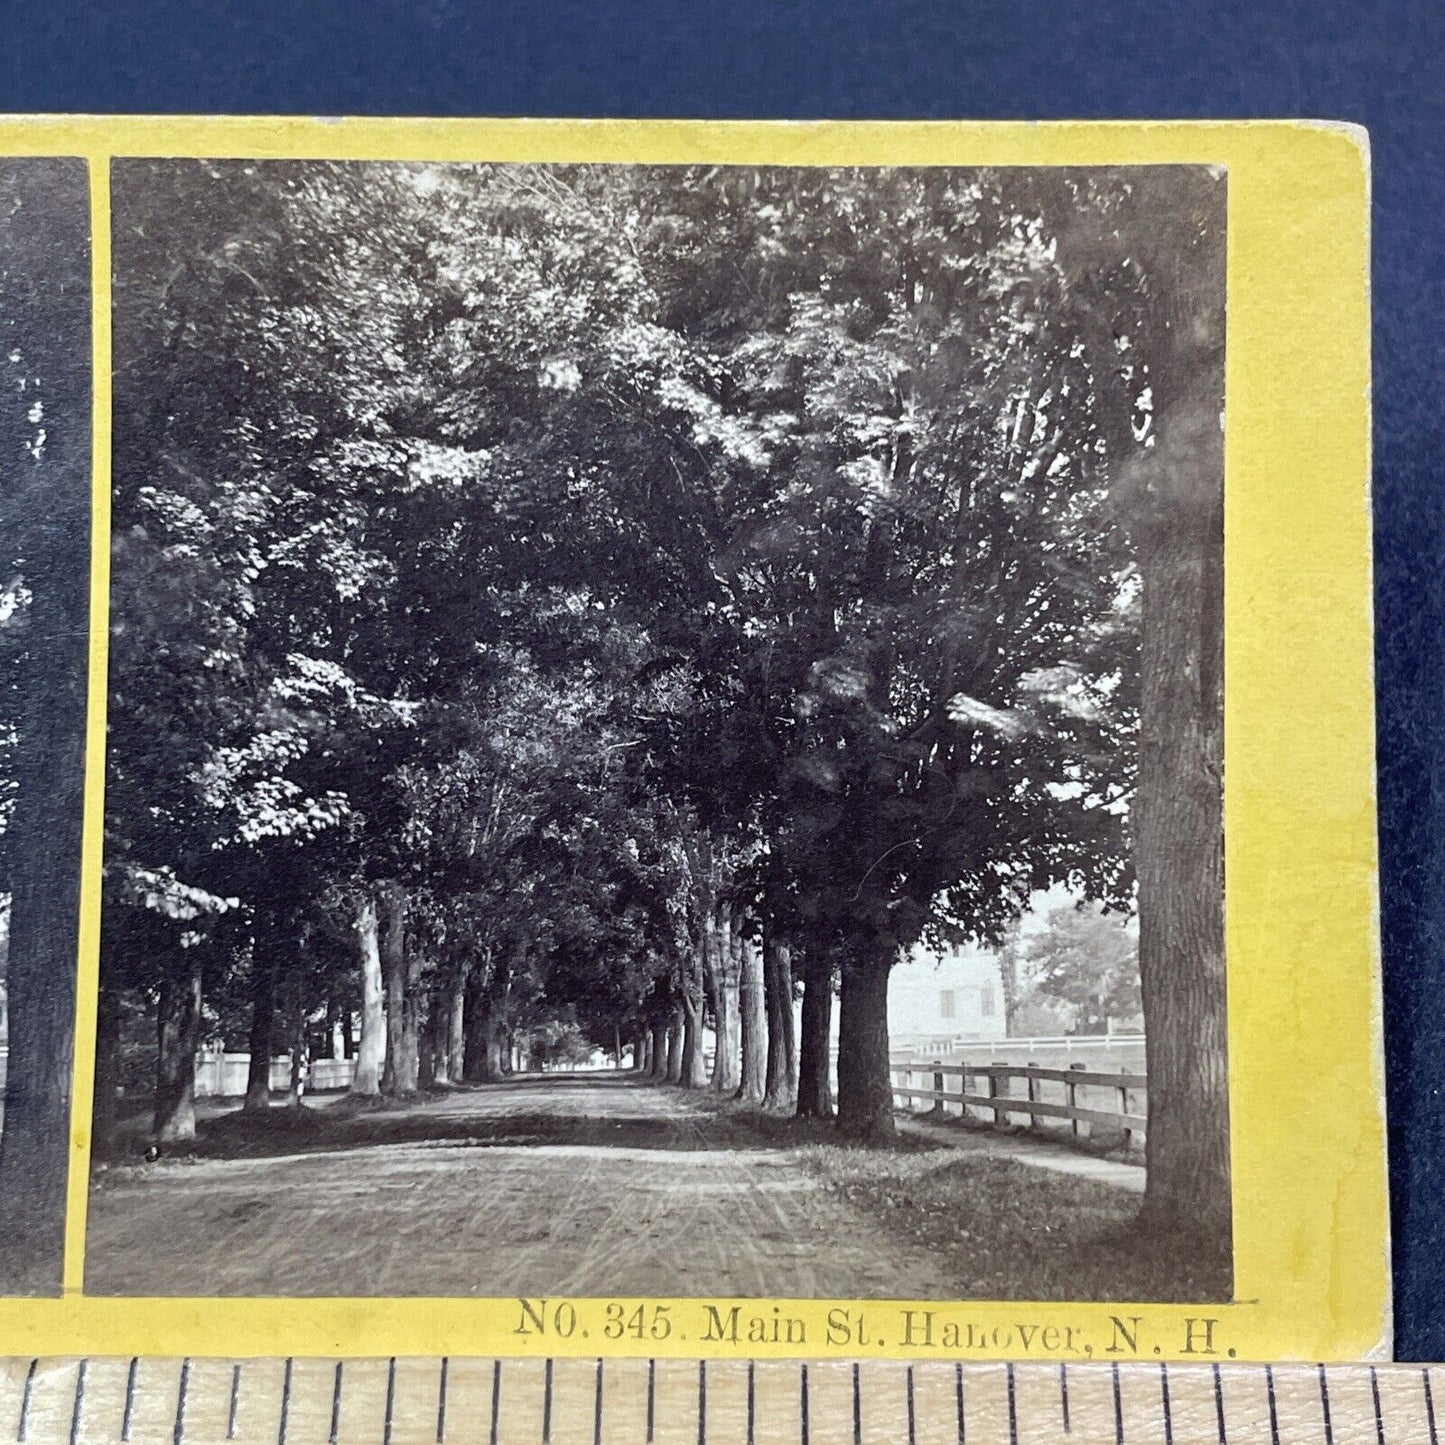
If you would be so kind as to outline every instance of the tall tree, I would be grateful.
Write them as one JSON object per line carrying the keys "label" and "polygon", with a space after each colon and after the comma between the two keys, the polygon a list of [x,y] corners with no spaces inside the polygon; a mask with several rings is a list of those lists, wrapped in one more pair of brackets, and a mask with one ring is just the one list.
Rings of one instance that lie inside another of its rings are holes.
{"label": "tall tree", "polygon": [[1224,405],[1226,179],[1206,167],[1161,167],[1135,172],[1103,196],[1087,186],[1081,203],[1055,218],[1060,263],[1069,274],[1076,312],[1099,342],[1114,343],[1114,365],[1098,369],[1104,431],[1116,460],[1111,485],[1112,507],[1130,534],[1138,562],[1141,613],[1139,778],[1131,819],[1138,876],[1140,959],[1150,1096],[1145,1217],[1164,1234],[1188,1233],[1220,1254],[1228,1251],[1231,1216],[1223,897]]}
{"label": "tall tree", "polygon": [[5,977],[8,1002],[8,1074],[0,1143],[0,1293],[52,1293],[59,1289],[63,1245],[72,1070],[88,620],[91,427],[88,173],[80,160],[8,159],[0,164],[0,531],[6,550],[0,584],[0,814],[0,894],[8,895],[10,915]]}

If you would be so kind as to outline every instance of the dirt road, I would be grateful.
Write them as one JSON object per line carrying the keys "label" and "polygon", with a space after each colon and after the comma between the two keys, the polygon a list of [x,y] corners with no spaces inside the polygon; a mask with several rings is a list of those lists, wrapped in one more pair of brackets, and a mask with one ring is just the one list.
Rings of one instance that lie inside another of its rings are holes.
{"label": "dirt road", "polygon": [[[939,1269],[927,1249],[883,1237],[875,1220],[826,1187],[785,1132],[772,1133],[673,1089],[606,1074],[547,1076],[458,1091],[399,1110],[360,1113],[325,1105],[280,1137],[226,1136],[240,1116],[215,1119],[202,1133],[199,1156],[108,1170],[94,1192],[89,1215],[86,1289],[103,1294],[208,1295],[611,1295],[926,1297],[938,1294]],[[248,1157],[205,1157],[244,1151]]]}

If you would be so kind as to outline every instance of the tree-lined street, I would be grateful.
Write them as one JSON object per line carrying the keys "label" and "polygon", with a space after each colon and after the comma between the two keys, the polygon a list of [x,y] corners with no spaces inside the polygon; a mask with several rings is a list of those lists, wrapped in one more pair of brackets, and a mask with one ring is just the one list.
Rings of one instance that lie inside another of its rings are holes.
{"label": "tree-lined street", "polygon": [[[96,1106],[97,1159],[116,1154],[118,1101],[154,1091],[150,1135],[165,1152],[195,1140],[194,1058],[204,1043],[250,1052],[252,1123],[274,1130],[268,1060],[289,1051],[298,1114],[310,1058],[337,1050],[355,1059],[354,1107],[421,1097],[624,1049],[657,1081],[786,1119],[835,1121],[837,1138],[886,1146],[894,1133],[886,994],[891,968],[916,945],[1003,944],[1030,901],[1055,884],[1120,915],[1136,912],[1150,1076],[1148,1221],[1155,1233],[1227,1254],[1229,1203],[1220,835],[1223,186],[1211,172],[408,166],[134,161],[115,168],[115,485],[105,904]],[[244,1267],[245,1218],[209,1217],[217,1278]],[[91,1250],[99,1270],[124,1271],[131,1238],[118,1215]],[[165,1170],[113,1194],[143,1221]],[[502,1153],[478,1151],[470,1188],[488,1194]],[[473,1105],[445,1096],[417,1108],[438,1122]],[[433,1227],[387,1219],[388,1241]],[[837,1098],[827,1064],[836,1016]]]}

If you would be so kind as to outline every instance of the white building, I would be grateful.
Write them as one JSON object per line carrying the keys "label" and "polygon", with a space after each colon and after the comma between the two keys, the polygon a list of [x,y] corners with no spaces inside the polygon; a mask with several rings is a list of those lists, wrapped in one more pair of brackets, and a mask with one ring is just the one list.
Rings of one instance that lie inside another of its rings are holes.
{"label": "white building", "polygon": [[974,945],[964,945],[940,954],[917,944],[906,960],[894,966],[890,976],[888,1002],[890,1042],[893,1050],[905,1050],[932,1042],[997,1039],[1005,1037],[1006,1023],[999,965],[994,955]]}

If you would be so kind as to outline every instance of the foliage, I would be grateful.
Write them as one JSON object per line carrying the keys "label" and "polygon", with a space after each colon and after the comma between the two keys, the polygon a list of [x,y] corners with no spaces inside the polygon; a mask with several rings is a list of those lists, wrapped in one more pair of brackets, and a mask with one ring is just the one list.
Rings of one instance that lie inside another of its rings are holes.
{"label": "foliage", "polygon": [[1041,928],[1015,935],[1008,946],[1021,981],[1032,987],[1033,998],[1066,1004],[1072,1016],[1071,1033],[1094,1034],[1108,1032],[1110,1020],[1131,1019],[1141,1012],[1137,925],[1132,918],[1085,903],[1056,905],[1047,911]]}

